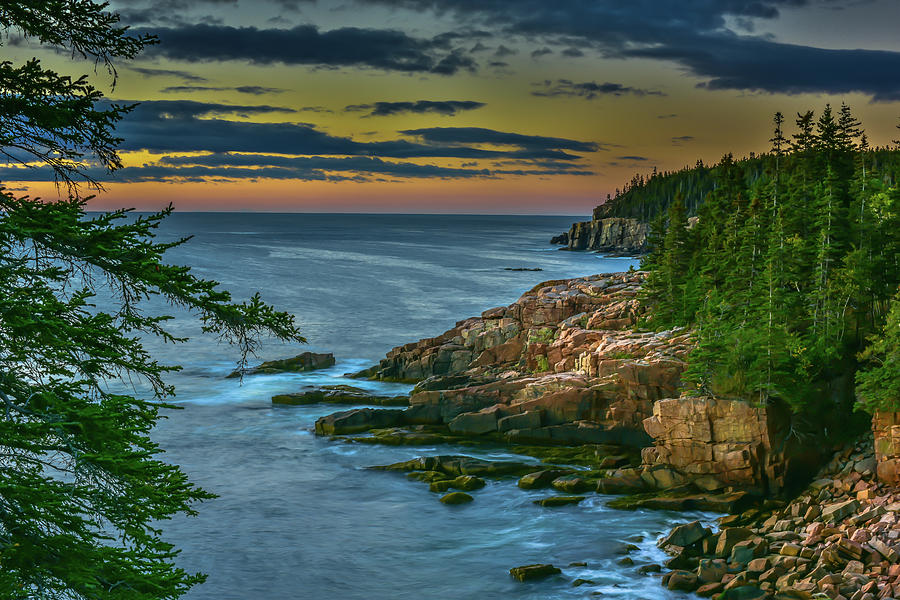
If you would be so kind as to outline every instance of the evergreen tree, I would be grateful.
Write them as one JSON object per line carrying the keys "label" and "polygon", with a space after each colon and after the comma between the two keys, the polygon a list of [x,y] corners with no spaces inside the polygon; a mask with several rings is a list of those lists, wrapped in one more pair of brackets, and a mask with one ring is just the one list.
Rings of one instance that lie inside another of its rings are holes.
{"label": "evergreen tree", "polygon": [[[44,202],[0,189],[0,533],[0,599],[174,600],[205,578],[174,566],[178,551],[161,538],[157,522],[179,513],[194,514],[194,504],[211,496],[192,484],[178,467],[161,460],[149,434],[173,393],[164,376],[178,367],[159,363],[142,347],[141,336],[157,336],[169,342],[181,341],[165,327],[168,317],[144,313],[142,301],[154,295],[193,311],[203,322],[203,331],[240,347],[242,364],[265,332],[284,340],[302,341],[290,315],[274,311],[257,297],[238,304],[214,282],[196,278],[188,268],[167,264],[164,253],[181,242],[157,243],[155,232],[172,207],[154,215],[133,218],[125,210],[99,215],[87,214],[77,183],[84,179],[84,162],[97,161],[111,170],[120,166],[113,126],[129,108],[100,106],[101,95],[83,78],[73,80],[48,70],[36,58],[20,66],[0,62],[0,152],[13,160],[48,164],[72,194],[67,200]],[[149,38],[130,36],[106,4],[85,0],[50,0],[0,3],[0,27],[34,41],[92,58],[113,70],[112,60],[134,57]],[[112,308],[103,310],[93,304],[95,295],[111,298]]]}
{"label": "evergreen tree", "polygon": [[[845,103],[837,117],[828,105],[816,120],[812,111],[799,114],[790,145],[783,130],[783,116],[776,114],[771,153],[736,161],[730,154],[708,169],[711,184],[697,209],[699,223],[688,232],[683,226],[683,209],[675,199],[668,204],[666,233],[645,266],[649,271],[644,299],[652,304],[650,324],[655,327],[688,326],[694,329],[696,345],[689,358],[684,380],[705,392],[763,402],[778,399],[798,410],[820,415],[845,413],[854,397],[843,383],[856,369],[856,354],[864,349],[872,334],[883,327],[892,295],[900,282],[900,158],[898,150],[870,149],[859,122]],[[666,175],[651,179],[655,191],[643,189],[644,194],[660,192],[691,181],[684,170],[668,181]]]}
{"label": "evergreen tree", "polygon": [[869,339],[871,343],[859,356],[868,365],[856,374],[857,390],[861,407],[870,411],[880,410],[893,411],[900,411],[900,289],[892,301],[883,330]]}

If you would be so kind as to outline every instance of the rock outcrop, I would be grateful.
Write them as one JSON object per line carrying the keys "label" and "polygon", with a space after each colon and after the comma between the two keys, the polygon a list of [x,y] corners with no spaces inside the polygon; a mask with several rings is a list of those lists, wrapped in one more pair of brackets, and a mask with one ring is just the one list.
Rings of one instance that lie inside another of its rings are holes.
{"label": "rock outcrop", "polygon": [[322,403],[391,406],[409,406],[408,396],[386,396],[373,394],[361,388],[345,385],[327,385],[325,386],[306,386],[299,391],[279,394],[272,396],[272,404],[297,405],[305,405]]}
{"label": "rock outcrop", "polygon": [[590,221],[574,223],[568,232],[552,239],[550,243],[565,244],[569,250],[593,250],[603,252],[630,255],[646,252],[647,237],[650,226],[635,219],[612,217],[607,218],[595,218]]}
{"label": "rock outcrop", "polygon": [[633,329],[642,311],[636,296],[646,274],[633,272],[547,282],[535,287],[511,305],[485,311],[481,316],[463,321],[446,333],[393,349],[380,364],[357,375],[386,380],[419,381],[404,417],[408,423],[448,426],[451,432],[466,435],[498,433],[510,441],[536,443],[614,443],[641,447],[650,441],[642,426],[656,400],[677,395],[685,356],[690,346],[688,333],[679,330],[656,333],[637,333]]}
{"label": "rock outcrop", "polygon": [[777,404],[758,406],[740,400],[705,397],[681,397],[660,400],[653,405],[653,415],[643,421],[646,432],[653,438],[654,446],[643,449],[642,456],[646,467],[661,465],[674,469],[678,474],[698,487],[711,491],[729,487],[751,489],[762,495],[786,492],[792,483],[808,481],[811,465],[818,465],[817,456],[810,456],[789,444],[787,432],[790,422],[789,410]]}
{"label": "rock outcrop", "polygon": [[236,370],[229,374],[226,378],[235,378],[243,376],[262,374],[275,374],[289,372],[302,372],[331,367],[335,365],[335,359],[332,353],[321,353],[305,352],[294,357],[264,362],[258,366],[243,370]]}
{"label": "rock outcrop", "polygon": [[877,465],[877,474],[880,481],[887,484],[895,485],[900,484],[900,413],[896,412],[879,411],[873,415],[874,454]]}

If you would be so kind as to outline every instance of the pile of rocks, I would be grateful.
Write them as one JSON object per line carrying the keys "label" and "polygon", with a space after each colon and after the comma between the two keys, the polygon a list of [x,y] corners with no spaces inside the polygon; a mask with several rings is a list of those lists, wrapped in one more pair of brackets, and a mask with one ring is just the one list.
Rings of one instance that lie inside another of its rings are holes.
{"label": "pile of rocks", "polygon": [[663,577],[663,584],[670,589],[693,591],[704,597],[718,595],[724,599],[806,598],[825,597],[837,600],[870,600],[900,597],[900,490],[878,482],[875,474],[876,464],[871,441],[865,441],[838,453],[805,492],[781,508],[763,507],[720,519],[721,529],[715,533],[696,522],[677,526],[659,545],[676,556],[666,564],[675,569]]}

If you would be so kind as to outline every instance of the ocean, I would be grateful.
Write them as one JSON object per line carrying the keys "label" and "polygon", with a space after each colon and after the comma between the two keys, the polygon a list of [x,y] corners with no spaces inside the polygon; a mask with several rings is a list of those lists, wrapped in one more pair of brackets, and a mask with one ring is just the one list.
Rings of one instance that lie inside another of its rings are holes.
{"label": "ocean", "polygon": [[[334,353],[338,363],[330,369],[308,373],[225,379],[237,360],[236,350],[200,336],[196,318],[175,309],[174,332],[193,338],[182,345],[148,343],[156,358],[184,367],[170,376],[181,410],[168,411],[152,436],[166,451],[164,458],[182,466],[193,481],[220,497],[199,505],[198,517],[181,517],[162,524],[166,539],[182,550],[177,562],[183,569],[208,573],[208,581],[187,593],[189,600],[453,600],[607,598],[676,598],[684,595],[661,589],[656,576],[637,575],[637,566],[665,560],[654,541],[674,524],[709,515],[614,510],[604,504],[611,498],[595,494],[580,505],[547,510],[531,503],[547,492],[520,490],[513,480],[489,482],[467,506],[444,506],[426,485],[397,474],[365,469],[429,454],[456,454],[522,460],[521,456],[456,447],[392,447],[334,442],[311,433],[316,418],[347,407],[330,405],[272,406],[270,396],[312,384],[347,383],[389,394],[406,393],[412,386],[344,379],[343,374],[370,366],[396,345],[439,334],[459,321],[495,306],[509,304],[540,281],[629,269],[636,260],[557,250],[548,240],[569,227],[573,217],[522,216],[175,213],[161,227],[160,238],[194,237],[168,254],[168,262],[190,265],[194,274],[221,282],[239,301],[258,291],[267,302],[296,315],[307,345],[264,342],[255,361],[291,356],[306,350]],[[522,584],[509,577],[510,567],[546,561],[563,568],[563,576]],[[634,544],[633,566],[620,565],[624,544]],[[591,582],[573,587],[576,578]],[[510,271],[521,267],[543,271]]]}

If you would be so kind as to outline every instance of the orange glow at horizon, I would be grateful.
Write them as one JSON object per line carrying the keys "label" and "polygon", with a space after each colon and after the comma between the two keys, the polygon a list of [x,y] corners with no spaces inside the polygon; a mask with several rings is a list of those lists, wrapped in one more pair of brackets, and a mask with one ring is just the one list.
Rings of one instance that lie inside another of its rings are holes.
{"label": "orange glow at horizon", "polygon": [[[466,180],[383,182],[340,182],[273,180],[226,182],[154,182],[110,184],[87,203],[90,210],[114,210],[120,208],[134,208],[141,211],[159,210],[171,202],[177,211],[215,211],[391,213],[473,213],[586,215],[606,197],[596,188],[597,178],[559,176],[545,179],[527,178],[496,180]],[[50,200],[60,197],[61,193],[53,184],[27,182],[27,191],[20,192]],[[21,185],[10,183],[10,189],[20,189]],[[88,196],[88,189],[80,192]]]}

